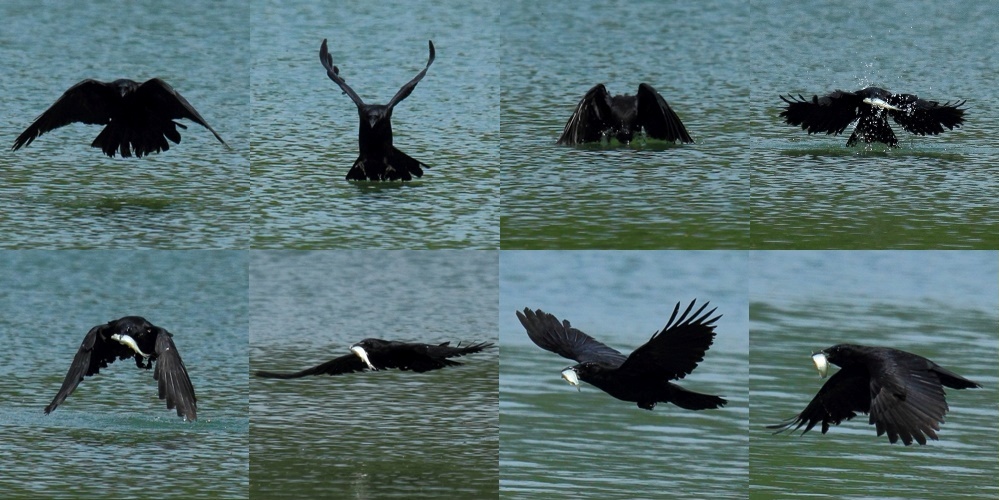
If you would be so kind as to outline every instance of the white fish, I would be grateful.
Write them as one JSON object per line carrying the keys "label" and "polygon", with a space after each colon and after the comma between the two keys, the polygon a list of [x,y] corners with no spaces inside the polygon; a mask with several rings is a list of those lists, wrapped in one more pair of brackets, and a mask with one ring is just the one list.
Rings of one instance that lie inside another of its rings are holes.
{"label": "white fish", "polygon": [[813,353],[812,357],[813,363],[814,363],[822,378],[825,378],[828,370],[828,360],[825,354],[821,352]]}
{"label": "white fish", "polygon": [[130,336],[126,334],[112,334],[111,339],[129,347],[144,358],[150,357],[150,355],[142,352],[137,344],[134,339]]}
{"label": "white fish", "polygon": [[574,369],[570,367],[565,369],[561,373],[561,377],[569,383],[574,386],[576,386],[578,391],[581,391],[579,381],[576,373]]}
{"label": "white fish", "polygon": [[368,367],[371,371],[376,371],[377,369],[370,361],[367,353],[363,347],[356,345],[352,347],[351,346],[350,351],[352,352],[362,360]]}

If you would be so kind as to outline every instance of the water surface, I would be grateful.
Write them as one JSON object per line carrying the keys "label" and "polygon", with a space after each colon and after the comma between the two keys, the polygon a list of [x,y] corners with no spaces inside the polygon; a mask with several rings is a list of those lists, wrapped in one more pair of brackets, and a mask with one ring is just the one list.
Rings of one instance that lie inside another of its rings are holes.
{"label": "water surface", "polygon": [[[451,248],[497,248],[499,243],[499,45],[498,4],[479,2],[394,2],[325,4],[301,1],[255,2],[252,16],[253,44],[253,196],[256,203],[254,248],[379,248],[400,249]],[[346,81],[367,104],[384,104],[426,65],[429,39],[436,45],[436,59],[413,93],[393,110],[394,146],[430,166],[421,179],[405,183],[348,182],[343,179],[357,157],[358,114],[355,106],[326,75],[317,56],[322,39],[329,38],[329,50]]]}
{"label": "water surface", "polygon": [[[999,418],[996,361],[999,351],[996,305],[999,301],[999,255],[992,252],[754,252],[751,259],[750,440],[750,497],[831,496],[839,498],[991,498],[999,494]],[[940,439],[923,446],[891,445],[886,436],[877,437],[865,414],[831,428],[825,436],[816,428],[806,434],[772,435],[764,426],[792,417],[803,409],[823,384],[809,358],[811,352],[842,342],[887,346],[920,354],[984,386],[978,390],[946,390],[950,411],[938,434]]]}
{"label": "water surface", "polygon": [[[801,3],[754,1],[750,10],[752,28],[748,41],[752,62],[752,104],[743,119],[752,122],[751,240],[753,248],[810,249],[834,248],[845,249],[901,248],[992,249],[999,247],[999,216],[994,201],[999,193],[999,153],[994,138],[999,130],[999,109],[992,104],[999,99],[994,70],[999,64],[995,51],[981,50],[998,44],[994,5],[970,1],[948,2],[887,2],[872,10],[870,2],[853,0],[845,2]],[[823,95],[837,89],[852,91],[872,85],[937,101],[967,100],[965,127],[930,137],[913,136],[892,123],[901,147],[889,150],[883,145],[845,147],[852,127],[839,136],[811,135],[784,123],[778,115],[783,106],[779,94]]]}
{"label": "water surface", "polygon": [[[685,4],[649,1],[597,3],[514,1],[505,3],[503,19],[502,158],[503,167],[502,244],[504,249],[605,248],[639,249],[744,248],[748,242],[749,173],[747,168],[749,129],[745,111],[748,100],[748,55],[743,48],[748,28],[748,2],[732,1]],[[671,145],[658,141],[634,142],[630,145],[566,147],[554,145],[579,100],[592,86],[603,82],[611,94],[635,94],[643,81],[657,89],[682,120],[696,144]]]}
{"label": "water surface", "polygon": [[[249,55],[243,48],[249,39],[248,12],[241,2],[217,2],[208,7],[190,2],[62,3],[39,6],[37,2],[13,1],[0,4],[4,28],[0,32],[0,65],[5,69],[4,99],[0,100],[0,134],[3,144],[0,161],[0,246],[10,248],[238,248],[248,246],[251,227],[248,215],[251,202],[248,177]],[[183,119],[182,141],[167,151],[141,158],[109,158],[90,145],[101,129],[96,125],[73,124],[51,131],[15,153],[8,150],[14,139],[71,86],[86,78],[108,81],[124,78],[140,81],[159,76],[182,94],[233,149],[226,149],[202,126]]]}
{"label": "water surface", "polygon": [[[549,252],[526,251],[501,253],[500,337],[503,346],[500,375],[500,485],[502,498],[746,498],[748,475],[747,395],[748,313],[746,255],[734,252]],[[676,301],[686,304],[693,298],[710,302],[721,314],[714,343],[696,370],[678,383],[687,389],[724,396],[730,403],[722,409],[693,412],[663,403],[650,412],[613,398],[585,382],[578,392],[559,378],[560,370],[575,363],[538,348],[529,339],[513,312],[527,307],[544,309],[623,353],[629,353],[665,325]]]}
{"label": "water surface", "polygon": [[[251,495],[266,498],[290,496],[305,498],[495,498],[497,490],[498,418],[498,348],[457,359],[465,365],[423,373],[390,370],[288,380],[252,378]],[[251,283],[252,323],[251,361],[253,370],[296,371],[349,353],[349,345],[366,337],[430,343],[496,341],[497,253],[480,251],[344,251],[309,253],[253,252]]]}
{"label": "water surface", "polygon": [[[154,492],[157,498],[246,498],[249,490],[247,348],[247,293],[246,254],[241,252],[5,251],[0,269],[0,411],[0,460],[5,466],[0,482],[4,498],[142,497]],[[152,371],[138,370],[132,360],[119,360],[86,380],[49,416],[42,411],[56,394],[88,329],[126,315],[140,315],[171,332],[189,373],[198,399],[198,421],[185,422],[158,397]]]}

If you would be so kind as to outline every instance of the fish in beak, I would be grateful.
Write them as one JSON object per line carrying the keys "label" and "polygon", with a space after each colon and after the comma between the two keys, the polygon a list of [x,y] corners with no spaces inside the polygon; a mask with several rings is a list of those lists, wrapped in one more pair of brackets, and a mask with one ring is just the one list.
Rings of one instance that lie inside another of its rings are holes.
{"label": "fish in beak", "polygon": [[130,348],[140,355],[145,358],[149,358],[150,355],[142,352],[137,344],[134,339],[130,336],[126,334],[112,334],[111,339],[116,341]]}
{"label": "fish in beak", "polygon": [[813,353],[812,357],[813,363],[814,363],[822,378],[825,378],[827,374],[829,364],[826,356],[822,351],[817,353]]}
{"label": "fish in beak", "polygon": [[875,107],[891,110],[899,111],[903,110],[901,108],[894,106],[879,98],[864,98],[863,102]]}
{"label": "fish in beak", "polygon": [[365,349],[359,345],[355,345],[350,348],[350,351],[360,358],[367,366],[371,371],[377,371],[377,369],[370,361],[368,357],[367,353]]}
{"label": "fish in beak", "polygon": [[570,367],[565,369],[561,372],[561,378],[562,378],[572,385],[576,387],[578,391],[581,391],[580,386],[579,380],[576,373],[574,369]]}

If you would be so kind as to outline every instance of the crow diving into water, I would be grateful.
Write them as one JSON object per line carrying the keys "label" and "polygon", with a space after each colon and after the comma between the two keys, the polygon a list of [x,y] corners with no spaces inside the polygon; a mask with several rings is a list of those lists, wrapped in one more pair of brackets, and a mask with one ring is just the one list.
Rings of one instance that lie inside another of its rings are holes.
{"label": "crow diving into water", "polygon": [[580,363],[562,370],[562,378],[579,388],[579,379],[596,386],[617,399],[636,403],[639,408],[651,410],[660,402],[670,403],[688,410],[714,409],[725,405],[727,401],[721,397],[689,391],[668,381],[683,378],[694,370],[713,341],[715,324],[721,315],[711,317],[715,309],[702,314],[708,303],[703,304],[694,314],[688,315],[694,305],[694,300],[678,318],[679,302],[665,327],[653,335],[650,340],[627,356],[599,342],[571,325],[567,320],[560,323],[556,317],[541,310],[532,311],[528,308],[516,313],[532,341],[541,348]]}
{"label": "crow diving into water", "polygon": [[891,444],[901,439],[906,447],[914,441],[925,446],[927,437],[935,440],[948,408],[943,386],[955,389],[978,388],[979,384],[954,373],[921,356],[896,349],[847,344],[839,344],[814,354],[813,360],[822,377],[826,376],[829,362],[842,368],[828,380],[802,412],[780,424],[767,426],[779,433],[789,429],[796,430],[805,425],[804,434],[821,422],[823,435],[827,432],[831,424],[838,425],[844,420],[850,420],[859,413],[870,414],[869,423],[875,425],[878,436],[887,433]]}
{"label": "crow diving into water", "polygon": [[866,143],[881,142],[891,147],[898,147],[898,141],[888,122],[889,117],[910,133],[921,135],[936,135],[944,132],[944,127],[951,130],[963,123],[965,110],[960,108],[966,101],[939,103],[935,101],[927,101],[910,94],[893,94],[878,87],[869,87],[855,92],[835,91],[823,97],[815,96],[810,100],[800,96],[779,96],[788,106],[780,115],[791,125],[799,125],[810,134],[824,133],[839,135],[852,122],[859,120],[847,142],[847,146],[854,146],[860,139]]}
{"label": "crow diving into water", "polygon": [[400,369],[406,371],[425,372],[451,366],[459,366],[463,363],[447,359],[479,352],[494,345],[490,343],[481,342],[462,347],[450,347],[448,342],[437,344],[410,343],[369,338],[356,343],[350,347],[351,353],[310,368],[295,373],[279,373],[263,371],[258,371],[254,374],[259,377],[288,379],[314,375],[337,375],[368,370]]}
{"label": "crow diving into water", "polygon": [[90,146],[102,149],[107,156],[112,157],[118,152],[124,157],[141,157],[148,154],[168,150],[170,146],[166,138],[178,145],[181,139],[177,127],[188,128],[182,124],[172,121],[178,119],[188,119],[205,127],[224,145],[228,148],[227,144],[206,122],[187,100],[165,82],[155,77],[141,84],[132,80],[122,79],[107,83],[89,79],[81,81],[69,89],[47,110],[36,119],[14,142],[12,151],[28,145],[39,136],[54,129],[76,122],[106,125]]}
{"label": "crow diving into water", "polygon": [[[93,327],[87,334],[73,360],[62,386],[53,400],[44,410],[46,414],[50,413],[69,396],[86,376],[94,375],[117,359],[134,358],[137,367],[148,369],[156,362],[153,376],[158,382],[159,399],[165,399],[168,410],[176,407],[177,414],[191,421],[196,420],[196,400],[195,393],[184,364],[168,330],[153,325],[142,317],[130,316]],[[133,399],[129,394],[122,399]]]}
{"label": "crow diving into water", "polygon": [[435,58],[435,50],[432,41],[429,42],[429,59],[424,69],[415,77],[403,86],[386,105],[365,104],[339,74],[339,68],[333,65],[331,56],[328,51],[326,38],[320,47],[320,60],[328,75],[357,106],[360,121],[359,132],[359,155],[347,175],[346,180],[410,180],[423,175],[422,167],[430,167],[410,157],[393,146],[391,119],[394,106],[409,96],[426,73]]}
{"label": "crow diving into water", "polygon": [[693,143],[692,139],[677,116],[658,92],[648,84],[643,83],[639,85],[637,95],[623,95],[611,96],[603,84],[599,84],[588,91],[579,103],[566,125],[556,144],[576,144],[601,141],[602,137],[617,138],[620,143],[629,143],[643,128],[648,137],[673,142],[678,140],[684,143]]}

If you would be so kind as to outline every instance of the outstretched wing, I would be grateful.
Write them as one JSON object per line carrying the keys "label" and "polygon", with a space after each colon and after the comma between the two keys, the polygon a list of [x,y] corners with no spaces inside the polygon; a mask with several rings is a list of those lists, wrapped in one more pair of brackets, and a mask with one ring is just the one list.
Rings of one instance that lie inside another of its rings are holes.
{"label": "outstretched wing", "polygon": [[115,341],[110,340],[108,336],[111,332],[109,323],[91,328],[81,344],[73,360],[61,387],[57,394],[44,411],[47,414],[56,409],[77,387],[84,378],[99,373],[100,368],[104,368],[117,359],[126,359],[131,357],[135,354],[127,347]]}
{"label": "outstretched wing", "polygon": [[48,109],[43,113],[23,132],[16,139],[11,149],[16,150],[31,143],[34,139],[51,130],[76,122],[80,122],[88,124],[108,124],[116,102],[120,97],[113,85],[90,79],[79,82],[69,89]]}
{"label": "outstretched wing", "polygon": [[156,337],[155,350],[157,357],[154,372],[154,379],[158,381],[158,392],[160,400],[165,398],[168,410],[176,407],[177,414],[191,421],[196,420],[196,395],[185,366],[169,332],[160,327]]}
{"label": "outstretched wing", "polygon": [[631,371],[662,380],[681,379],[694,370],[703,359],[705,353],[713,342],[715,323],[722,315],[711,317],[715,309],[704,312],[709,303],[704,303],[695,313],[689,314],[695,304],[695,299],[678,318],[680,303],[677,303],[669,320],[662,330],[654,334],[648,342],[635,350],[619,368],[620,372]]}
{"label": "outstretched wing", "polygon": [[374,362],[382,365],[386,368],[396,368],[402,370],[411,370],[417,372],[423,372],[443,368],[447,366],[457,366],[463,364],[447,358],[458,357],[478,352],[494,345],[490,343],[477,343],[466,346],[450,347],[449,341],[437,345],[425,344],[412,344],[392,342],[389,349],[379,355]]}
{"label": "outstretched wing", "polygon": [[963,124],[965,110],[960,108],[966,101],[940,103],[921,99],[914,95],[908,94],[893,94],[885,101],[901,110],[888,110],[888,115],[908,132],[919,135],[936,135],[944,132],[944,127],[950,130]]}
{"label": "outstretched wing", "polygon": [[577,144],[588,142],[600,141],[604,130],[608,127],[612,116],[611,105],[611,97],[603,84],[598,84],[587,92],[578,104],[569,120],[556,144]]}
{"label": "outstretched wing", "polygon": [[571,326],[568,320],[561,322],[554,316],[539,309],[535,311],[525,308],[523,312],[517,311],[517,317],[525,328],[530,339],[541,348],[555,353],[561,356],[581,363],[586,362],[595,362],[618,367],[627,357],[618,351],[603,344],[581,331]]}
{"label": "outstretched wing", "polygon": [[793,125],[799,125],[810,134],[824,132],[828,134],[839,134],[858,117],[857,109],[863,102],[863,97],[855,93],[838,90],[820,98],[816,94],[810,101],[799,94],[797,98],[790,96],[779,96],[788,106],[779,116],[784,117],[787,123]]}
{"label": "outstretched wing", "polygon": [[637,125],[643,127],[647,135],[652,138],[674,142],[678,140],[684,143],[692,143],[693,141],[679,118],[660,94],[648,84],[642,83],[639,87],[637,95]]}
{"label": "outstretched wing", "polygon": [[149,111],[152,116],[165,119],[188,119],[208,129],[217,139],[221,143],[228,148],[229,146],[193,107],[190,103],[167,83],[157,78],[153,78],[141,84],[135,92],[136,97]]}
{"label": "outstretched wing", "polygon": [[435,49],[432,41],[428,41],[429,45],[429,59],[424,69],[411,80],[403,86],[400,89],[393,97],[386,106],[390,110],[397,104],[410,95],[415,88],[418,82],[422,80],[435,58]]}
{"label": "outstretched wing", "polygon": [[363,108],[364,104],[360,97],[349,87],[343,78],[339,76],[339,69],[332,64],[332,56],[329,54],[326,39],[324,39],[321,45],[319,56],[323,67],[326,69],[328,77],[340,87],[344,93],[348,95],[358,108]]}
{"label": "outstretched wing", "polygon": [[262,371],[257,371],[254,375],[264,378],[276,378],[285,379],[298,378],[313,375],[339,375],[347,373],[358,372],[368,370],[363,361],[354,354],[347,354],[313,367],[298,372],[290,373],[281,373]]}
{"label": "outstretched wing", "polygon": [[893,355],[885,357],[885,361],[878,365],[880,372],[872,373],[869,391],[870,405],[870,423],[875,425],[879,436],[886,433],[893,444],[900,439],[908,446],[914,440],[920,444],[925,444],[927,437],[936,441],[940,423],[948,410],[943,387],[938,374],[931,370],[936,364],[920,356],[902,351],[892,350]]}
{"label": "outstretched wing", "polygon": [[840,370],[829,378],[816,395],[801,413],[779,424],[766,426],[770,429],[775,429],[775,434],[791,429],[796,430],[805,425],[802,435],[820,422],[822,423],[821,433],[826,434],[831,424],[838,425],[844,420],[848,420],[860,413],[867,413],[870,408],[870,376],[861,368],[852,368],[848,367]]}

